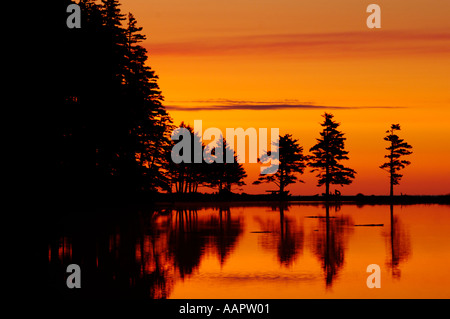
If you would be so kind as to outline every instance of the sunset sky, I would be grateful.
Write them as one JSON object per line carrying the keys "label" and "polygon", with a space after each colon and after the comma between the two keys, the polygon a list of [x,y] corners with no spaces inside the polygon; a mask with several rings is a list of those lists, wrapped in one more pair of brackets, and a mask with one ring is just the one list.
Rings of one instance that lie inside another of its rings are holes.
{"label": "sunset sky", "polygon": [[[164,103],[177,126],[182,121],[193,125],[194,120],[203,120],[203,129],[216,126],[224,132],[226,128],[279,128],[281,134],[289,133],[299,140],[306,154],[319,136],[321,116],[325,111],[333,113],[347,139],[346,144],[350,159],[344,164],[358,171],[354,183],[346,187],[334,186],[344,194],[389,194],[388,174],[378,167],[383,163],[387,145],[383,138],[391,123],[400,123],[402,128],[399,134],[412,146],[414,154],[407,158],[413,163],[404,170],[401,185],[395,188],[395,194],[446,194],[450,192],[450,1],[399,0],[395,1],[323,0],[121,0],[123,13],[133,13],[147,38],[143,44],[149,52],[149,64],[160,78],[159,84],[165,98]],[[288,187],[292,194],[307,195],[322,193],[325,189],[316,187],[317,179],[308,170],[301,178],[306,182]],[[258,178],[259,168],[256,164],[246,164],[248,177],[242,190],[248,193],[261,193],[269,189],[275,189],[275,185],[264,184],[256,186],[250,184]],[[381,6],[381,29],[368,29],[366,8],[371,2]]]}

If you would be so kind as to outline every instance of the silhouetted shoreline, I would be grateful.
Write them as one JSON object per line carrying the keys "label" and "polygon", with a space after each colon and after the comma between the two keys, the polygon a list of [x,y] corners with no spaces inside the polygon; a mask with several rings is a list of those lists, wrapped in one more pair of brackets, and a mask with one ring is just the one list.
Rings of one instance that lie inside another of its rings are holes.
{"label": "silhouetted shoreline", "polygon": [[[185,203],[208,202],[277,202],[281,201],[286,202],[326,202],[325,197],[320,195],[306,196],[285,196],[281,199],[278,195],[258,194],[208,194],[199,193],[195,194],[158,194],[157,199],[154,203]],[[337,197],[330,197],[328,202],[333,203],[344,203],[367,204],[375,205],[378,204],[450,204],[450,195],[401,195],[392,197],[388,196],[374,195],[344,195]]]}
{"label": "silhouetted shoreline", "polygon": [[[322,205],[326,203],[325,197],[320,195],[306,196],[285,196],[281,199],[278,195],[262,194],[238,194],[230,193],[226,194],[190,193],[186,194],[166,193],[151,193],[128,195],[115,194],[103,194],[99,196],[84,197],[80,196],[76,198],[59,196],[46,204],[46,215],[55,217],[63,215],[69,215],[76,212],[77,216],[84,213],[89,215],[93,213],[106,212],[108,215],[117,210],[119,215],[123,214],[123,209],[143,209],[148,208],[152,209],[158,206],[191,206],[204,205],[208,206],[225,204],[230,205],[246,206],[277,205],[281,203],[295,204]],[[400,195],[395,197],[375,195],[363,195],[347,196],[343,195],[338,198],[334,197],[330,197],[328,201],[329,205],[339,205],[343,204],[356,205],[399,205],[432,204],[450,205],[450,195]],[[28,214],[35,218],[42,215]]]}

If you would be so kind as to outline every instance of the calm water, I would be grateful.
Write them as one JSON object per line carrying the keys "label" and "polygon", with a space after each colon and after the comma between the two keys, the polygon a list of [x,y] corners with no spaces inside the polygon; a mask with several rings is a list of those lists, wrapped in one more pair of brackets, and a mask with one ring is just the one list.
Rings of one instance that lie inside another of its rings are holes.
{"label": "calm water", "polygon": [[[82,273],[82,294],[89,297],[172,298],[397,298],[450,298],[450,206],[443,205],[371,206],[342,205],[326,208],[323,204],[249,205],[241,203],[217,206],[194,205],[171,207],[161,207],[156,210],[138,210],[121,214],[106,214],[74,225],[66,221],[56,228],[48,243],[49,282],[55,290],[64,291],[65,267],[71,263],[79,263]],[[365,283],[369,274],[365,270],[372,263],[381,267],[381,288],[369,289]]]}

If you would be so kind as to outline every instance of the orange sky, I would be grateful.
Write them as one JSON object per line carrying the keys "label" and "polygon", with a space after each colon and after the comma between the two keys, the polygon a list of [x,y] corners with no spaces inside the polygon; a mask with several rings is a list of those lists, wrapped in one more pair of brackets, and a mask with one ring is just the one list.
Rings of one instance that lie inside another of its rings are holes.
{"label": "orange sky", "polygon": [[[343,194],[388,194],[388,174],[377,167],[383,163],[386,145],[382,138],[391,123],[401,123],[401,136],[413,146],[412,164],[403,171],[404,175],[401,185],[396,187],[396,193],[419,194],[450,194],[450,110],[450,1],[371,1],[349,0],[338,1],[264,0],[231,0],[227,1],[193,0],[121,0],[123,13],[132,12],[147,35],[144,45],[149,51],[149,64],[160,77],[159,84],[165,97],[165,104],[177,125],[182,121],[193,124],[194,120],[203,120],[203,128],[218,127],[224,132],[227,127],[279,128],[281,134],[290,133],[299,140],[306,152],[313,146],[320,129],[323,111],[332,112],[346,134],[350,159],[346,164],[357,171],[357,177],[352,185],[340,189]],[[317,187],[314,175],[308,172],[301,178],[307,183],[289,186],[292,194],[314,194],[324,192]],[[368,29],[366,25],[366,8],[372,2],[381,6],[381,29]],[[265,184],[256,187],[250,184],[258,176],[258,166],[247,164],[246,168],[249,176],[243,189],[246,193],[259,193],[275,187]]]}

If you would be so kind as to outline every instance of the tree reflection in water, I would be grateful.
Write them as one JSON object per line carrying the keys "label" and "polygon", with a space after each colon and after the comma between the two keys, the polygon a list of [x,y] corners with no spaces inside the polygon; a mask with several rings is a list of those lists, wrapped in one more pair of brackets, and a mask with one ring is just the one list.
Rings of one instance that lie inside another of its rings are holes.
{"label": "tree reflection in water", "polygon": [[219,207],[217,214],[212,214],[199,219],[197,210],[193,209],[176,210],[175,216],[171,222],[171,227],[169,231],[169,245],[168,249],[181,278],[191,274],[199,265],[202,257],[208,248],[214,252],[222,265],[236,245],[238,237],[242,234],[242,221],[240,217],[232,218],[229,207]]}
{"label": "tree reflection in water", "polygon": [[390,232],[387,234],[385,234],[387,242],[388,252],[389,250],[388,260],[386,263],[391,272],[393,278],[400,279],[401,275],[400,263],[405,262],[408,258],[411,252],[411,248],[409,232],[406,230],[400,220],[399,216],[394,216],[394,209],[393,205],[390,205]]}
{"label": "tree reflection in water", "polygon": [[[344,264],[345,251],[347,246],[347,235],[353,230],[350,226],[354,224],[349,216],[330,216],[330,205],[326,204],[325,207],[325,211],[326,215],[322,218],[318,218],[319,227],[317,231],[312,234],[312,252],[319,258],[325,277],[326,288],[331,287],[340,270]],[[336,212],[340,210],[340,206],[334,206]]]}
{"label": "tree reflection in water", "polygon": [[[219,208],[216,214],[209,214],[200,219],[196,209],[188,209],[137,211],[99,213],[94,215],[89,214],[83,215],[74,222],[70,220],[63,220],[53,228],[48,239],[48,287],[54,297],[71,298],[75,297],[86,298],[128,298],[132,299],[145,298],[168,298],[176,280],[191,275],[199,265],[202,258],[207,250],[214,252],[222,265],[236,245],[238,238],[242,233],[242,218],[231,218],[230,208]],[[82,289],[69,289],[65,286],[66,266],[72,263],[78,264],[82,270]]]}
{"label": "tree reflection in water", "polygon": [[272,207],[272,211],[279,211],[279,221],[275,221],[268,219],[255,218],[263,232],[259,234],[260,236],[259,240],[261,247],[270,251],[276,251],[278,261],[280,265],[287,268],[291,266],[302,252],[304,244],[304,236],[303,225],[299,225],[294,218],[286,216],[290,206],[288,203],[280,203],[277,205]]}
{"label": "tree reflection in water", "polygon": [[[222,266],[231,255],[242,235],[245,215],[232,216],[229,206],[219,205],[200,210],[190,207],[140,210],[135,209],[95,212],[69,216],[46,227],[46,243],[48,251],[47,283],[52,293],[50,297],[65,298],[128,298],[132,299],[145,298],[166,298],[170,297],[176,282],[187,278],[196,272],[205,256],[216,258]],[[312,253],[320,262],[321,272],[325,276],[325,288],[331,288],[344,265],[348,239],[353,229],[353,220],[339,211],[340,206],[324,205],[324,216],[304,216],[316,218],[311,222],[318,224],[311,233],[310,248]],[[290,204],[273,205],[271,210],[277,213],[264,216],[258,213],[252,216],[262,231],[258,232],[258,246],[276,256],[279,265],[290,269],[303,253],[305,241],[303,215],[289,213]],[[401,278],[400,266],[412,254],[409,234],[394,212],[394,207],[390,205],[390,227],[385,227],[387,264],[394,278]],[[65,282],[67,277],[66,266],[72,263],[80,265],[82,272],[82,289],[67,289]]]}

